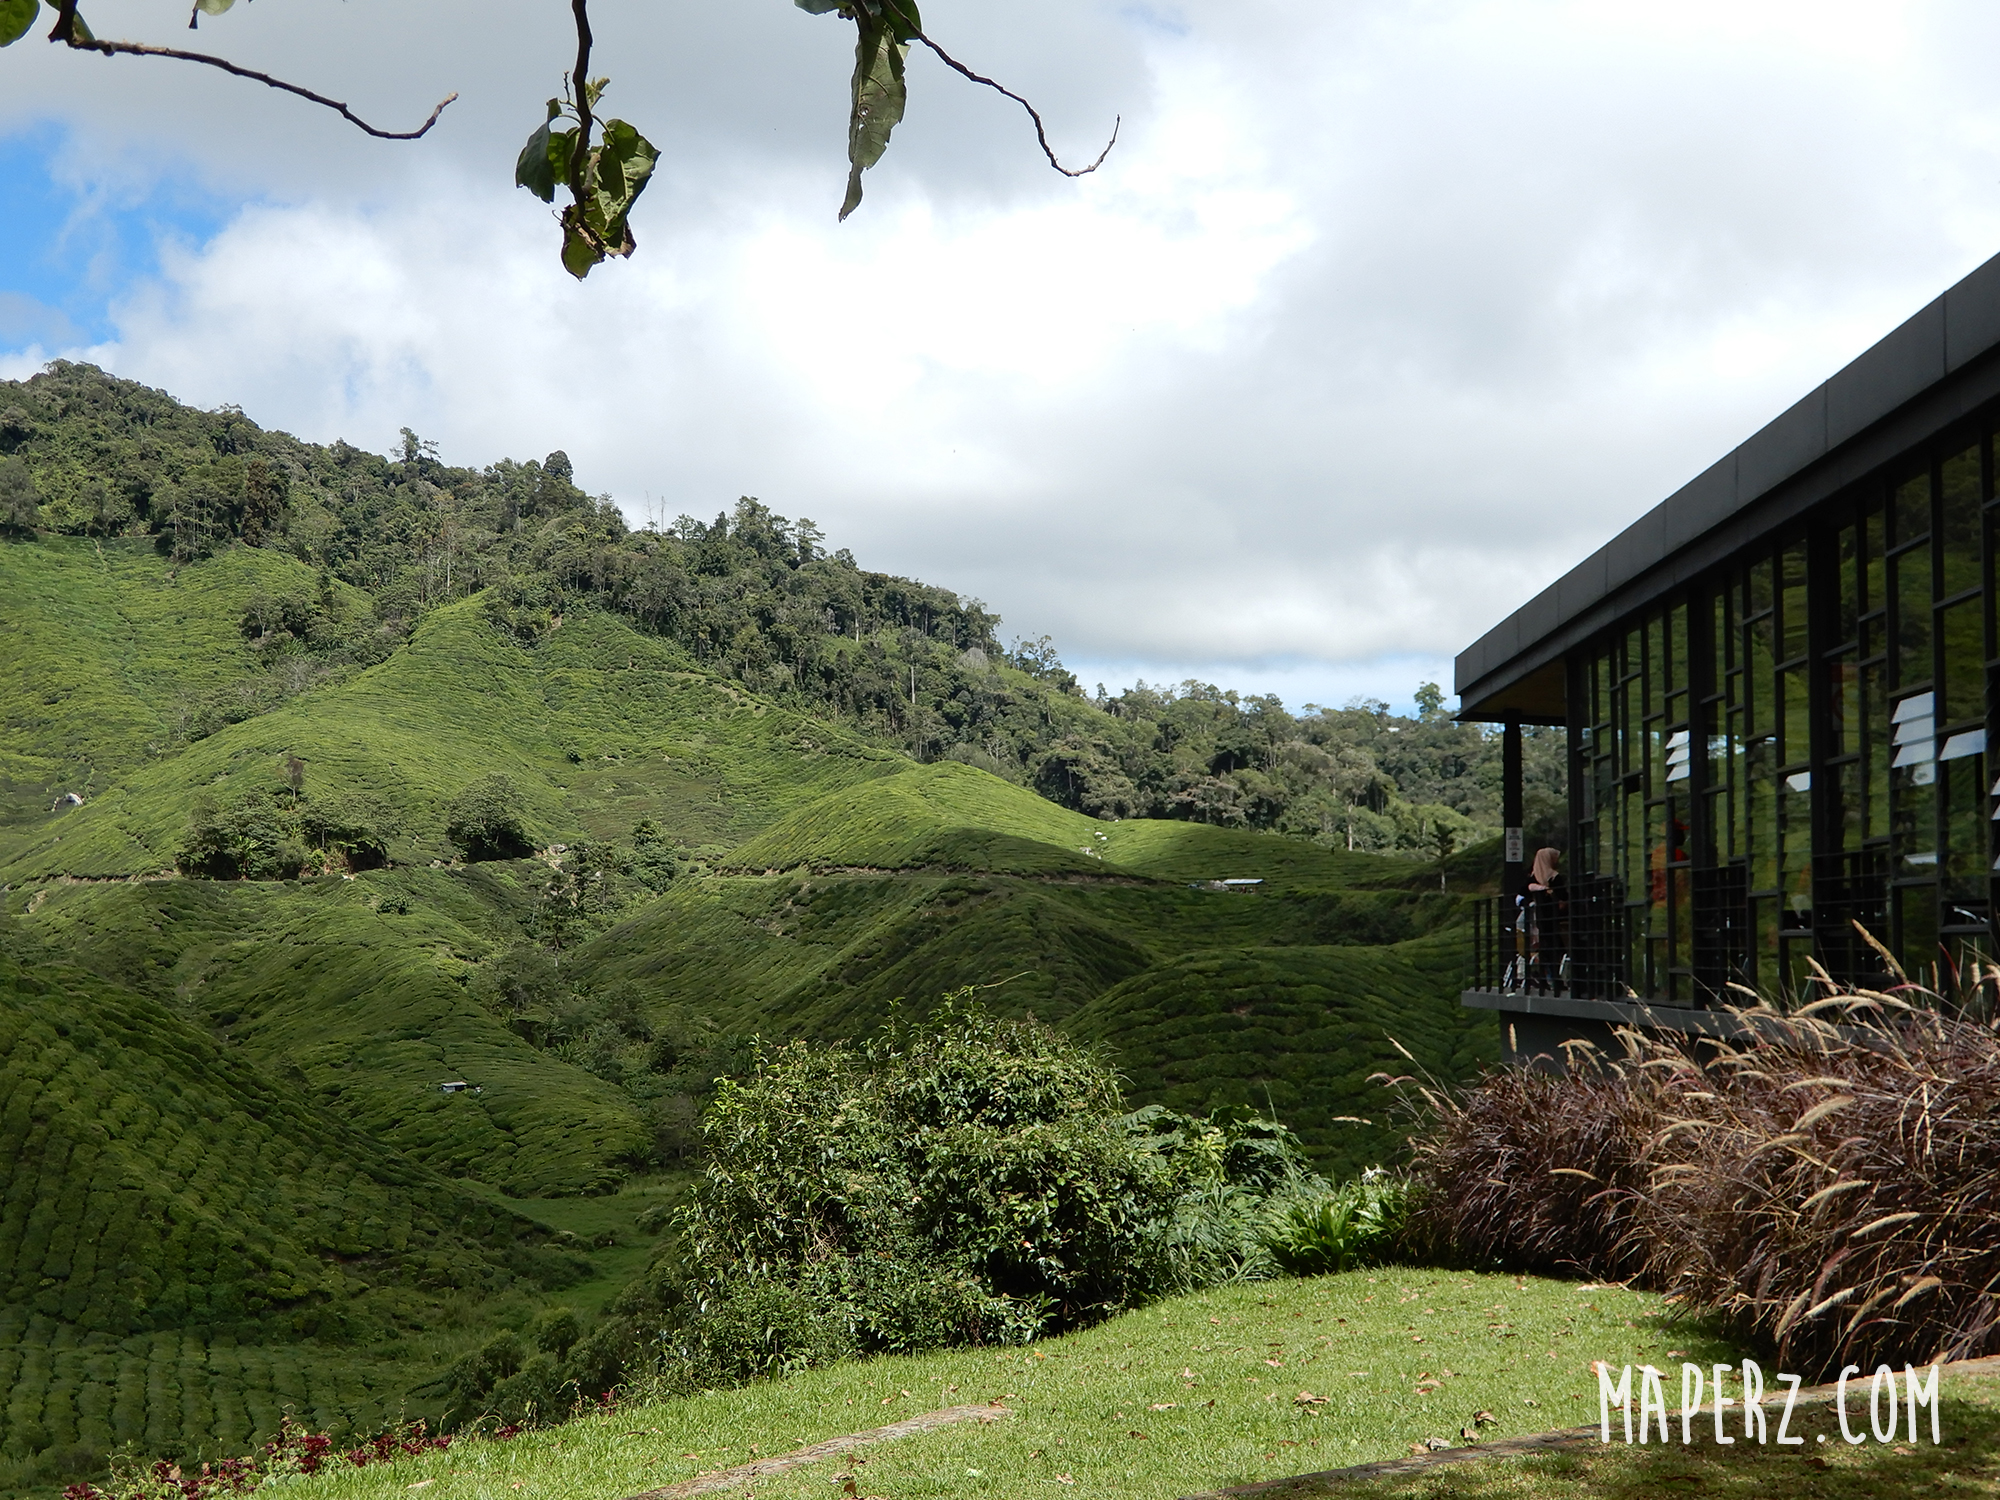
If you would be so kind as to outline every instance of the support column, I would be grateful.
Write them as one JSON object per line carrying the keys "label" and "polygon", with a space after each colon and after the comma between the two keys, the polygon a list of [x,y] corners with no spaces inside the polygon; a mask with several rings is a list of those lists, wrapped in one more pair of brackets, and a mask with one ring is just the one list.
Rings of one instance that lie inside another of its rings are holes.
{"label": "support column", "polygon": [[1528,851],[1524,847],[1523,820],[1523,777],[1521,724],[1518,716],[1510,715],[1504,720],[1502,770],[1502,813],[1504,832],[1504,866],[1502,892],[1507,899],[1502,906],[1511,922],[1512,898],[1526,892]]}

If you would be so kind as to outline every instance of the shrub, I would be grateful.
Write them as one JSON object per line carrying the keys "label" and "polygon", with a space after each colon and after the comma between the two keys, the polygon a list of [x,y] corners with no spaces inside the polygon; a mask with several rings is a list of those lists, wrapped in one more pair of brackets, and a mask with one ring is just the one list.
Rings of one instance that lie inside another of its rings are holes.
{"label": "shrub", "polygon": [[18,457],[0,458],[0,535],[28,538],[35,536],[39,519],[40,497],[24,460]]}
{"label": "shrub", "polygon": [[307,802],[302,818],[302,829],[315,846],[342,862],[351,873],[380,868],[388,862],[387,844],[390,816],[380,803],[366,797],[338,797]]}
{"label": "shrub", "polygon": [[[993,1019],[959,994],[918,1025],[895,1027],[863,1051],[796,1044],[761,1055],[746,1082],[724,1082],[704,1121],[708,1174],[681,1217],[688,1264],[700,1270],[648,1294],[669,1325],[667,1345],[679,1358],[668,1378],[685,1387],[736,1381],[858,1354],[911,1351],[966,1343],[1011,1344],[1087,1324],[1166,1291],[1219,1278],[1229,1257],[1200,1250],[1199,1199],[1233,1202],[1238,1220],[1254,1226],[1271,1183],[1300,1175],[1296,1144],[1265,1122],[1194,1122],[1158,1109],[1125,1116],[1115,1076],[1098,1056],[1044,1025]],[[1257,1255],[1255,1229],[1238,1236]]]}
{"label": "shrub", "polygon": [[175,855],[176,866],[188,875],[217,880],[296,878],[307,857],[294,836],[288,818],[270,795],[254,791],[225,806],[205,797],[195,804],[186,833]]}
{"label": "shrub", "polygon": [[518,795],[509,777],[496,773],[462,790],[447,806],[446,834],[461,849],[469,862],[526,857],[536,847],[527,832]]}
{"label": "shrub", "polygon": [[2000,1038],[1990,1023],[1911,1008],[1883,997],[1850,995],[1788,1015],[1761,1008],[1740,1013],[1755,1031],[1741,1043],[1696,1042],[1625,1032],[1623,1053],[1598,1071],[1548,1077],[1511,1070],[1491,1075],[1461,1100],[1431,1091],[1432,1123],[1414,1145],[1426,1193],[1418,1213],[1467,1254],[1520,1266],[1567,1266],[1597,1277],[1633,1278],[1678,1295],[1688,1309],[1720,1312],[1772,1345],[1791,1368],[1830,1372],[1844,1363],[1967,1358],[2000,1351]]}
{"label": "shrub", "polygon": [[1296,1194],[1276,1206],[1267,1223],[1264,1240],[1276,1264],[1288,1274],[1303,1276],[1331,1274],[1394,1258],[1402,1247],[1410,1192],[1409,1180],[1376,1171],[1356,1181],[1321,1191]]}

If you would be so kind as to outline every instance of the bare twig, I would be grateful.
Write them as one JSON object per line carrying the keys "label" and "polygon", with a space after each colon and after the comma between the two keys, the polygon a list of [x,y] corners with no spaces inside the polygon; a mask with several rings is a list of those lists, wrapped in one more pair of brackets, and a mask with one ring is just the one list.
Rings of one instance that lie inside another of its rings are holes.
{"label": "bare twig", "polygon": [[411,140],[423,137],[435,125],[443,110],[459,96],[455,91],[439,102],[419,129],[399,133],[380,129],[357,116],[346,104],[256,70],[245,68],[216,56],[179,49],[77,35],[75,29],[78,0],[63,0],[55,25],[47,40],[62,43],[72,49],[92,51],[108,56],[123,55],[152,56],[199,63],[292,94],[333,110],[368,135],[387,140]]}
{"label": "bare twig", "polygon": [[1107,144],[1091,164],[1078,170],[1064,167],[1049,144],[1042,117],[1029,101],[993,79],[978,74],[946,52],[924,33],[918,31],[915,38],[949,67],[971,81],[992,89],[1021,105],[1033,121],[1040,146],[1051,166],[1067,177],[1075,178],[1095,172],[1116,144],[1123,115],[1115,117],[1114,129]]}

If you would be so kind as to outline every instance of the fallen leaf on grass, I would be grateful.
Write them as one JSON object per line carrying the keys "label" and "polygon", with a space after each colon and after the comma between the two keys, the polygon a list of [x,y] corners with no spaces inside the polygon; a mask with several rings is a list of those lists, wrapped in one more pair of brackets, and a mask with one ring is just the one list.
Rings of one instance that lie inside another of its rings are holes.
{"label": "fallen leaf on grass", "polygon": [[1481,1426],[1496,1423],[1498,1418],[1490,1411],[1482,1410],[1475,1414],[1473,1421],[1476,1426]]}
{"label": "fallen leaf on grass", "polygon": [[1179,1403],[1175,1402],[1165,1402],[1151,1404],[1148,1409],[1155,1412],[1159,1412],[1178,1408]]}
{"label": "fallen leaf on grass", "polygon": [[1263,1363],[1272,1368],[1282,1368],[1282,1361],[1274,1359],[1265,1359]]}
{"label": "fallen leaf on grass", "polygon": [[1066,1485],[1074,1485],[1075,1481],[1071,1475],[1066,1473],[1055,1475],[1054,1482]]}
{"label": "fallen leaf on grass", "polygon": [[1302,1390],[1294,1399],[1294,1404],[1302,1406],[1323,1405],[1328,1403],[1329,1398],[1314,1394],[1309,1391]]}
{"label": "fallen leaf on grass", "polygon": [[1143,1440],[1148,1440],[1147,1434],[1142,1431],[1134,1429],[1127,1432],[1127,1437]]}
{"label": "fallen leaf on grass", "polygon": [[1816,1469],[1825,1470],[1828,1466],[1828,1461],[1824,1458],[1817,1455],[1806,1456],[1804,1461],[1807,1465]]}

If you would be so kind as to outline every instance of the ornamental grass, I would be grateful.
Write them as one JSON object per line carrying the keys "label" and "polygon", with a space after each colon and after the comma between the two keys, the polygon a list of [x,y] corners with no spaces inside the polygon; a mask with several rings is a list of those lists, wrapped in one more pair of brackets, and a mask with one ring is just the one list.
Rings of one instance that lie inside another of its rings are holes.
{"label": "ornamental grass", "polygon": [[1567,1074],[1501,1069],[1464,1094],[1423,1087],[1426,1122],[1414,1141],[1420,1192],[1416,1228],[1473,1261],[1634,1283],[1667,1293],[1691,1314],[1717,1313],[1778,1354],[1784,1368],[1822,1376],[1845,1366],[1967,1358],[2000,1352],[2000,1031],[1966,1000],[2000,982],[1993,969],[1947,1003],[1925,990],[1839,994],[1788,1013],[1763,1004],[1732,1011],[1742,1028],[1733,1041],[1621,1030],[1622,1056],[1592,1052]]}

